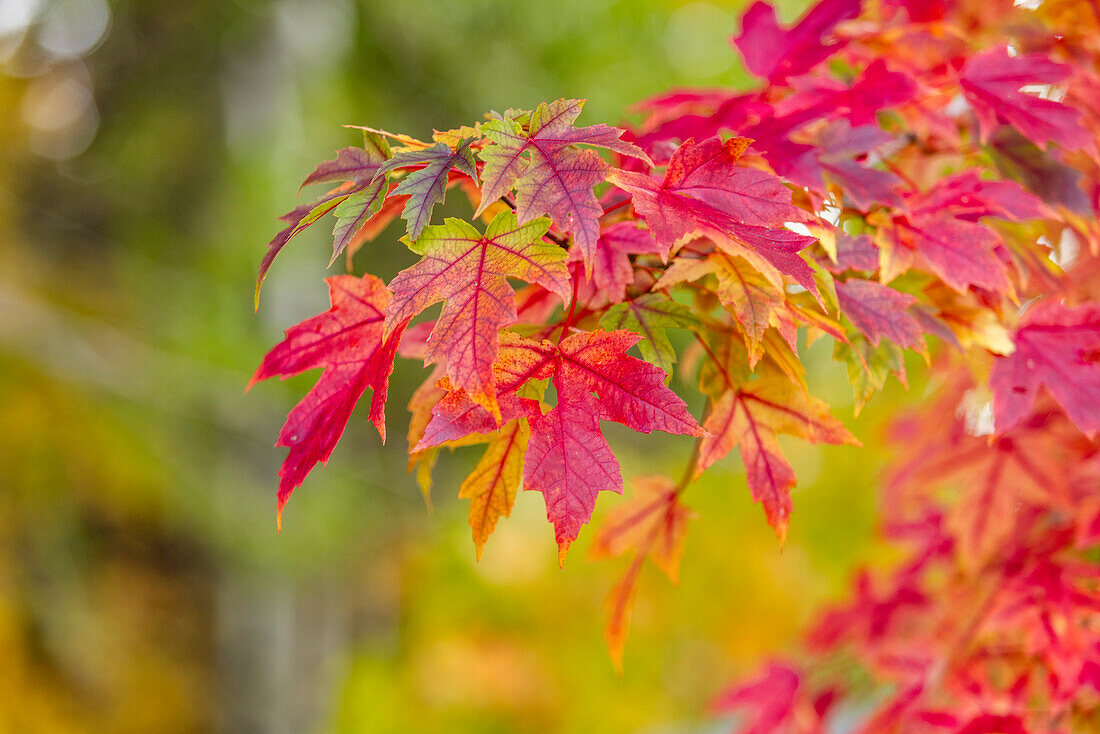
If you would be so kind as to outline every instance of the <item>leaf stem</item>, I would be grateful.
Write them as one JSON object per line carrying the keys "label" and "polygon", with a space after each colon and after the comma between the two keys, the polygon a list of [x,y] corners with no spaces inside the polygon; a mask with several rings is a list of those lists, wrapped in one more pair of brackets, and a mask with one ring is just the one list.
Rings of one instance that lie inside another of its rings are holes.
{"label": "leaf stem", "polygon": [[[695,471],[701,451],[702,437],[697,437],[693,443],[693,447],[683,474],[677,486],[676,491],[677,495],[682,494],[693,482],[695,478]],[[709,399],[704,410],[704,422],[709,411]]]}
{"label": "leaf stem", "polygon": [[610,206],[603,209],[603,215],[601,216],[606,216],[611,213],[618,209],[631,203],[632,199],[628,197]]}
{"label": "leaf stem", "polygon": [[574,275],[572,297],[570,307],[567,315],[562,324],[561,332],[558,339],[558,345],[562,342],[572,322],[576,307],[578,298],[579,279]]}

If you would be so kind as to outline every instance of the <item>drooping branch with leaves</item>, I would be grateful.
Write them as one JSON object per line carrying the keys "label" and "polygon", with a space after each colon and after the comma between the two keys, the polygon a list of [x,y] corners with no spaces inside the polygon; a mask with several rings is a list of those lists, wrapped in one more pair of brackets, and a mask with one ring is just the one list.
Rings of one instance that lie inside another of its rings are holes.
{"label": "drooping branch with leaves", "polygon": [[[1007,0],[822,0],[795,24],[783,27],[765,2],[751,6],[733,43],[762,85],[749,91],[677,90],[641,103],[642,123],[628,128],[577,124],[584,101],[565,99],[488,115],[484,121],[418,139],[363,127],[364,142],[319,165],[303,184],[333,187],[317,200],[288,213],[260,268],[256,293],[278,253],[297,233],[333,214],[333,261],[372,243],[398,216],[406,222],[402,242],[418,259],[386,284],[372,275],[330,277],[331,309],[290,329],[260,367],[254,380],[322,368],[318,383],[292,411],[278,439],[290,451],[279,473],[278,512],[316,464],[328,460],[361,396],[371,388],[370,417],[384,439],[387,383],[397,354],[435,367],[411,399],[410,467],[426,487],[439,449],[485,443],[483,456],[462,486],[478,557],[500,518],[509,516],[519,488],[542,493],[563,562],[603,491],[622,492],[622,474],[601,422],[690,437],[694,444],[682,479],[645,477],[594,538],[596,555],[633,554],[625,576],[613,591],[607,637],[614,656],[621,655],[637,571],[647,558],[675,580],[690,512],[680,499],[699,474],[737,448],[745,464],[748,490],[781,540],[786,536],[796,478],[776,437],[858,446],[859,442],[808,389],[802,351],[817,339],[830,339],[861,408],[892,374],[905,384],[904,351],[920,353],[943,384],[934,400],[897,425],[901,456],[884,493],[883,531],[917,551],[889,577],[860,576],[852,604],[829,613],[810,637],[807,670],[780,663],[717,699],[720,710],[749,710],[742,732],[823,731],[843,707],[862,712],[864,731],[1077,731],[1097,724],[1100,661],[1100,453],[1095,438],[1100,425],[1100,10],[1089,0],[1047,0],[1025,8]],[[877,688],[856,690],[832,673],[836,656],[867,668]],[[433,211],[453,187],[469,200],[469,218],[433,221]],[[680,396],[671,386],[691,381],[699,393]],[[693,415],[684,397],[705,407]]]}

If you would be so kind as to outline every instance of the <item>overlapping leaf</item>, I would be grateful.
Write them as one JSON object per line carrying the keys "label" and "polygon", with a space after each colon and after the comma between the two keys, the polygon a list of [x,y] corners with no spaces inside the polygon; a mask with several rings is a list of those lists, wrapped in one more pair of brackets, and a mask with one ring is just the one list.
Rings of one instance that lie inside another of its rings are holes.
{"label": "overlapping leaf", "polygon": [[[589,272],[591,286],[606,302],[619,303],[625,299],[627,287],[635,283],[635,272],[629,254],[657,254],[656,244],[648,231],[628,220],[610,225],[601,232]],[[570,250],[570,262],[583,262],[584,255],[577,246]]]}
{"label": "overlapping leaf", "polygon": [[645,434],[657,430],[696,437],[704,434],[682,400],[664,384],[666,374],[653,365],[626,354],[642,337],[627,331],[598,331],[573,334],[558,344],[528,340],[504,332],[495,382],[502,394],[519,388],[530,380],[551,379],[557,392],[557,405],[545,415],[530,417],[531,433],[524,464],[524,488],[544,494],[548,518],[554,525],[561,558],[589,518],[599,491],[621,492],[622,482],[618,464],[600,429],[600,420],[613,420]]}
{"label": "overlapping leaf", "polygon": [[1025,86],[1054,84],[1065,79],[1070,74],[1070,67],[1054,62],[1039,53],[1013,57],[1004,46],[971,57],[960,73],[960,83],[978,118],[983,142],[987,141],[1001,119],[1011,124],[1026,137],[1044,148],[1052,141],[1066,148],[1075,149],[1091,144],[1092,137],[1079,123],[1079,112],[1062,103],[1020,91]]}
{"label": "overlapping leaf", "polygon": [[994,392],[994,406],[997,431],[1003,432],[1018,424],[1029,412],[1040,388],[1045,386],[1081,430],[1089,433],[1100,431],[1100,305],[1092,303],[1070,308],[1053,299],[1032,307],[1025,315],[1014,337],[1016,349],[1012,354],[997,359],[990,378],[990,384]]}
{"label": "overlapping leaf", "polygon": [[624,131],[601,124],[577,128],[573,124],[582,111],[584,100],[561,99],[551,103],[542,103],[532,112],[526,131],[516,115],[502,115],[483,125],[482,132],[493,142],[478,154],[484,162],[482,200],[475,215],[479,214],[515,187],[516,193],[515,207],[519,222],[524,223],[542,215],[549,215],[560,230],[571,233],[587,267],[591,272],[599,234],[599,220],[602,210],[592,189],[604,180],[610,168],[594,151],[573,149],[576,144],[599,146],[650,164],[648,156],[636,146],[620,139]]}
{"label": "overlapping leaf", "polygon": [[838,50],[842,45],[837,42],[830,42],[828,38],[838,24],[859,14],[861,7],[861,0],[827,0],[818,3],[791,29],[782,29],[778,24],[774,7],[758,0],[745,13],[742,19],[742,34],[733,41],[744,57],[746,65],[750,71],[773,82],[782,83],[787,77],[802,74]]}
{"label": "overlapping leaf", "polygon": [[385,196],[387,183],[384,175],[379,175],[379,171],[390,156],[390,148],[382,136],[369,132],[364,135],[364,148],[349,147],[338,151],[335,159],[322,162],[302,183],[302,187],[323,183],[343,183],[341,187],[323,197],[313,205],[300,206],[280,218],[290,225],[278,233],[268,245],[268,250],[260,264],[255,290],[257,308],[260,289],[274,260],[292,238],[330,212],[335,210],[338,220],[334,232],[332,262],[341,253],[366,221],[381,208]]}
{"label": "overlapping leaf", "polygon": [[266,355],[250,384],[278,375],[285,378],[316,367],[324,369],[318,382],[291,412],[279,436],[277,445],[288,447],[290,451],[279,472],[278,510],[281,524],[281,512],[291,494],[318,462],[326,463],[343,432],[353,409],[368,387],[373,393],[369,415],[384,441],[385,437],[384,407],[396,350],[407,321],[399,322],[383,337],[383,321],[391,296],[381,281],[370,275],[362,277],[336,276],[328,279],[332,307],[326,312],[305,321],[287,331],[286,338]]}
{"label": "overlapping leaf", "polygon": [[449,173],[454,169],[476,181],[476,172],[474,156],[470,146],[473,138],[460,140],[454,150],[445,143],[438,143],[430,147],[399,152],[377,169],[375,181],[384,179],[386,174],[399,169],[412,167],[417,168],[405,176],[391,193],[408,197],[401,215],[406,221],[406,230],[410,239],[414,241],[419,238],[425,226],[429,224],[434,206],[444,201]]}
{"label": "overlapping leaf", "polygon": [[566,251],[543,240],[550,221],[544,218],[520,225],[512,212],[502,212],[490,223],[484,235],[462,220],[448,219],[445,224],[428,226],[411,247],[424,256],[418,263],[398,274],[389,284],[395,296],[386,316],[385,326],[387,334],[399,324],[421,313],[433,303],[446,302],[429,338],[426,353],[427,363],[443,363],[454,387],[466,390],[473,399],[499,418],[492,367],[497,358],[499,329],[517,320],[514,292],[506,279],[516,278],[539,284],[568,301],[570,289],[565,263]]}
{"label": "overlapping leaf", "polygon": [[836,283],[836,290],[841,310],[875,347],[885,337],[902,347],[920,350],[924,347],[921,339],[922,329],[916,319],[908,310],[918,301],[915,297],[873,281],[855,279]]}
{"label": "overlapping leaf", "polygon": [[632,194],[635,209],[644,218],[666,258],[675,247],[691,236],[706,233],[731,247],[762,259],[780,272],[791,276],[809,290],[815,290],[810,267],[796,254],[816,239],[780,228],[787,222],[807,222],[811,215],[791,203],[791,194],[778,177],[758,169],[737,164],[749,141],[740,137],[723,142],[715,137],[697,144],[692,140],[684,141],[670,160],[663,180],[659,183],[648,175],[619,170],[612,172],[608,180]]}
{"label": "overlapping leaf", "polygon": [[781,540],[785,538],[791,509],[790,491],[796,481],[793,470],[783,455],[776,437],[780,433],[803,438],[814,443],[849,444],[858,445],[858,441],[831,415],[827,404],[808,395],[784,378],[770,377],[751,382],[726,392],[714,406],[703,427],[711,434],[703,439],[696,468],[697,476],[738,445],[745,466],[748,484],[754,500],[763,504],[767,518]]}

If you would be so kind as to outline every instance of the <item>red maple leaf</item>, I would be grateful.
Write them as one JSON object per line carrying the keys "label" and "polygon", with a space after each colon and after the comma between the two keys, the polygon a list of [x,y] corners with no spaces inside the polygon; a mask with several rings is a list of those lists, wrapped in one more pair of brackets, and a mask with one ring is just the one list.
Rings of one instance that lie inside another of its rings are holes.
{"label": "red maple leaf", "polygon": [[[627,287],[635,282],[635,272],[629,254],[657,254],[657,247],[651,234],[633,222],[624,221],[610,225],[601,232],[588,272],[593,293],[602,303],[619,303],[625,299]],[[580,262],[584,260],[584,254],[578,246],[570,249],[569,262]]]}
{"label": "red maple leaf", "polygon": [[369,417],[385,441],[384,405],[397,347],[408,320],[398,323],[383,339],[383,319],[391,298],[382,281],[368,274],[361,278],[345,275],[328,278],[332,308],[287,330],[285,339],[267,354],[248,386],[277,375],[286,378],[310,369],[322,368],[323,372],[315,385],[290,413],[275,445],[288,447],[290,451],[279,472],[280,480],[277,504],[279,525],[282,510],[294,490],[318,462],[326,463],[343,433],[354,407],[367,388],[373,391]]}
{"label": "red maple leaf", "polygon": [[1054,62],[1039,53],[1012,57],[1004,46],[971,57],[960,71],[960,84],[978,119],[982,141],[987,142],[1001,119],[1008,122],[1027,138],[1044,148],[1052,141],[1068,149],[1078,149],[1092,144],[1093,137],[1079,123],[1079,112],[1063,103],[1022,92],[1021,88],[1032,85],[1050,85],[1064,80],[1072,70],[1069,66]]}
{"label": "red maple leaf", "polygon": [[573,334],[557,344],[547,341],[533,342],[504,331],[496,381],[501,393],[516,390],[530,379],[552,379],[558,395],[557,405],[547,414],[533,418],[524,471],[525,489],[542,492],[546,501],[548,519],[554,524],[560,560],[590,516],[599,491],[621,492],[622,482],[618,464],[600,429],[600,420],[613,420],[645,434],[657,430],[694,437],[705,435],[681,399],[665,385],[665,373],[654,365],[626,354],[642,337],[630,331],[598,331]]}
{"label": "red maple leaf", "polygon": [[902,347],[920,350],[924,346],[921,340],[922,329],[916,319],[908,310],[918,301],[915,297],[873,281],[855,279],[836,283],[837,296],[841,310],[875,347],[884,336]]}
{"label": "red maple leaf", "polygon": [[483,235],[463,220],[447,219],[445,224],[427,226],[412,248],[424,256],[419,262],[398,274],[389,284],[395,296],[386,316],[385,333],[441,301],[446,302],[427,341],[426,363],[445,363],[447,375],[455,387],[466,390],[473,399],[499,418],[492,368],[497,359],[499,330],[517,320],[514,292],[506,279],[516,278],[540,285],[568,301],[571,289],[565,265],[566,251],[542,239],[550,223],[544,218],[520,225],[511,211],[498,213]]}
{"label": "red maple leaf", "polygon": [[782,29],[778,24],[774,7],[764,2],[756,2],[742,17],[742,32],[733,42],[741,52],[750,71],[775,83],[781,83],[788,77],[804,73],[841,48],[841,42],[828,43],[824,41],[838,24],[859,14],[861,7],[861,0],[824,0],[817,4],[790,29]]}
{"label": "red maple leaf", "polygon": [[604,180],[611,167],[594,151],[573,149],[578,144],[597,146],[652,164],[647,155],[635,145],[620,139],[624,131],[602,124],[576,128],[573,124],[582,111],[585,100],[561,99],[551,103],[542,103],[532,112],[527,130],[512,115],[499,116],[483,126],[481,131],[494,143],[482,149],[479,155],[484,162],[482,198],[475,217],[511,190],[516,189],[515,210],[521,224],[545,214],[549,214],[562,231],[571,233],[590,271],[599,234],[599,219],[603,212],[592,189]]}
{"label": "red maple leaf", "polygon": [[703,427],[711,434],[702,441],[696,468],[696,477],[738,445],[745,465],[748,485],[754,500],[763,504],[769,524],[774,528],[781,541],[785,539],[791,508],[790,490],[797,482],[793,470],[781,451],[777,438],[780,433],[801,437],[812,442],[859,445],[838,420],[830,415],[828,405],[802,392],[800,388],[783,378],[769,377],[726,391],[714,405]]}
{"label": "red maple leaf", "polygon": [[896,248],[891,256],[903,259],[909,255],[906,251],[919,253],[926,261],[928,269],[957,291],[964,292],[972,285],[997,293],[1007,292],[1011,287],[1005,265],[995,251],[1001,240],[995,232],[982,224],[955,217],[950,210],[920,210],[907,217],[894,217],[894,227],[887,233],[883,233],[884,242],[891,242]]}
{"label": "red maple leaf", "polygon": [[756,253],[781,272],[790,275],[806,288],[816,291],[811,268],[796,254],[817,239],[780,228],[787,222],[804,222],[813,219],[808,213],[792,204],[790,191],[778,177],[759,169],[737,164],[749,141],[744,138],[734,138],[723,143],[719,138],[710,138],[698,144],[689,139],[678,148],[669,163],[663,181],[659,183],[650,176],[628,171],[614,171],[608,179],[630,193],[636,210],[645,219],[662,253],[666,258],[676,245],[695,234],[707,234],[736,250],[732,254]]}
{"label": "red maple leaf", "polygon": [[[782,126],[788,131],[818,119],[843,119],[855,126],[876,125],[876,115],[880,110],[901,105],[917,95],[917,87],[907,74],[889,70],[883,59],[876,59],[849,86],[829,78],[805,77],[791,82],[797,93],[775,105],[775,116],[785,119]],[[761,124],[771,124],[771,120]]]}
{"label": "red maple leaf", "polygon": [[1045,386],[1080,430],[1089,433],[1100,431],[1100,304],[1090,303],[1071,308],[1052,299],[1035,305],[1026,312],[1015,335],[1016,350],[1011,355],[996,359],[990,379],[990,385],[994,392],[994,407],[996,430],[1003,433],[1018,424],[1029,412],[1040,387]]}

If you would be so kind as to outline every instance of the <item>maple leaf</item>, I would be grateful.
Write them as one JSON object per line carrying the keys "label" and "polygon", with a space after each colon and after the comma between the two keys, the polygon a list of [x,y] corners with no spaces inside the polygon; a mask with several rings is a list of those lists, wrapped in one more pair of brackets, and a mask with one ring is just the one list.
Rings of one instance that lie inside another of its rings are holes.
{"label": "maple leaf", "polygon": [[972,221],[989,216],[1016,221],[1052,217],[1053,213],[1040,199],[1028,192],[1015,181],[981,179],[976,171],[968,170],[941,180],[931,189],[910,201],[910,207],[917,211],[931,213],[947,209],[957,218]]}
{"label": "maple leaf", "polygon": [[606,311],[599,324],[608,330],[627,329],[641,334],[644,338],[638,345],[644,358],[670,375],[676,359],[676,353],[666,333],[667,328],[689,329],[698,323],[691,310],[663,293],[649,293],[613,306]]}
{"label": "maple leaf", "polygon": [[784,294],[742,258],[732,256],[722,251],[716,251],[700,259],[677,258],[662,276],[657,285],[662,288],[686,281],[695,281],[707,275],[714,275],[717,280],[717,295],[720,301],[735,318],[749,351],[750,364],[754,365],[760,355],[764,334],[774,321],[773,314],[785,304]]}
{"label": "maple leaf", "polygon": [[755,74],[776,83],[781,83],[788,77],[804,73],[841,48],[842,42],[828,43],[824,40],[840,22],[857,16],[861,9],[861,0],[823,0],[812,7],[795,26],[786,30],[779,27],[773,6],[757,1],[743,14],[741,35],[732,40],[744,57],[746,67]]}
{"label": "maple leaf", "polygon": [[611,591],[608,600],[610,612],[605,634],[613,660],[620,667],[636,582],[643,562],[648,558],[674,583],[678,583],[680,563],[686,541],[687,523],[697,515],[679,502],[680,487],[665,475],[635,477],[632,483],[636,493],[634,497],[611,511],[593,543],[590,553],[593,558],[610,558],[632,551],[636,555],[624,575]]}
{"label": "maple leaf", "polygon": [[[919,253],[927,263],[930,270],[956,291],[964,292],[971,286],[977,286],[996,293],[1005,293],[1011,288],[1006,267],[994,250],[1002,242],[995,232],[982,224],[958,218],[949,211],[928,212],[920,211],[909,217],[898,217],[894,219],[895,226],[889,232],[879,231],[878,245],[886,250],[887,256],[904,261],[907,249]],[[898,274],[892,270],[890,276]]]}
{"label": "maple leaf", "polygon": [[514,115],[499,116],[482,125],[482,133],[494,143],[480,150],[479,156],[485,163],[482,173],[482,198],[475,217],[514,188],[516,192],[515,207],[519,222],[524,223],[547,213],[562,231],[572,233],[574,242],[580,250],[587,269],[591,272],[599,234],[599,219],[603,211],[592,189],[604,180],[611,167],[593,150],[575,150],[571,146],[579,144],[599,146],[653,165],[647,155],[634,144],[621,140],[622,130],[601,124],[577,128],[573,124],[582,111],[585,100],[562,99],[549,103],[541,103],[531,114],[527,131]]}
{"label": "maple leaf", "polygon": [[840,309],[867,338],[872,346],[878,346],[883,336],[904,348],[923,350],[924,345],[921,339],[922,329],[916,319],[908,310],[917,302],[916,297],[873,281],[853,279],[835,283]]}
{"label": "maple leaf", "polygon": [[477,559],[481,558],[486,542],[494,530],[499,518],[510,515],[522,477],[524,461],[530,435],[530,429],[525,421],[516,419],[506,424],[492,439],[478,464],[461,485],[458,497],[470,499],[469,524],[472,530]]}
{"label": "maple leaf", "polygon": [[451,168],[477,181],[474,155],[471,149],[472,137],[461,141],[453,151],[446,143],[438,143],[430,147],[399,152],[381,166],[375,174],[377,180],[384,179],[387,173],[401,168],[420,167],[405,176],[392,193],[408,197],[401,215],[406,220],[407,234],[411,240],[417,240],[430,220],[435,205],[443,202]]}
{"label": "maple leaf", "polygon": [[315,385],[290,413],[275,445],[290,448],[289,453],[280,470],[277,510],[280,526],[282,510],[290,496],[317,463],[326,463],[344,431],[353,409],[367,388],[373,392],[369,416],[384,441],[385,437],[384,405],[397,347],[407,321],[398,323],[383,336],[383,319],[390,302],[390,294],[380,280],[370,275],[360,278],[346,275],[327,278],[332,306],[329,310],[287,330],[285,339],[268,353],[248,386],[277,375],[286,378],[310,369],[322,368],[323,372]]}
{"label": "maple leaf", "polygon": [[599,331],[575,333],[556,345],[548,341],[535,342],[504,331],[495,384],[501,392],[514,391],[531,379],[552,379],[558,395],[557,405],[545,415],[531,418],[531,433],[524,465],[524,489],[543,493],[559,547],[559,560],[563,562],[567,549],[590,518],[598,491],[621,492],[622,482],[618,464],[601,431],[600,420],[613,420],[645,434],[656,430],[695,437],[705,435],[681,399],[665,385],[665,373],[652,364],[626,354],[642,337],[630,331]]}
{"label": "maple leaf", "polygon": [[674,152],[661,183],[646,175],[629,171],[614,170],[609,177],[610,181],[633,195],[635,208],[647,222],[665,258],[676,243],[704,229],[721,233],[738,224],[762,227],[779,226],[788,221],[805,221],[807,213],[792,204],[790,192],[778,177],[761,170],[737,164],[749,141],[743,138],[732,138],[724,143],[716,136],[697,143],[692,139],[687,140]]}
{"label": "maple leaf", "polygon": [[746,470],[748,484],[754,500],[763,504],[769,523],[774,529],[782,542],[785,538],[791,508],[790,491],[796,480],[792,468],[783,455],[777,440],[777,434],[783,433],[819,443],[860,445],[841,424],[830,415],[828,405],[806,394],[788,380],[776,377],[768,377],[728,390],[714,406],[703,426],[710,435],[702,440],[695,472],[696,477],[735,447],[739,446]]}
{"label": "maple leaf", "polygon": [[[589,272],[591,288],[609,303],[620,303],[625,299],[627,287],[635,282],[635,271],[628,255],[635,254],[657,254],[656,244],[651,234],[632,221],[615,222],[601,232]],[[569,252],[569,262],[583,262],[584,256],[579,247],[575,246]]]}
{"label": "maple leaf", "polygon": [[[850,87],[831,79],[811,76],[792,81],[797,93],[775,105],[777,120],[763,121],[762,125],[779,123],[780,130],[789,133],[817,119],[834,119],[839,117],[855,126],[875,126],[876,114],[881,110],[901,105],[916,96],[917,87],[907,74],[889,70],[884,60],[880,58],[874,61],[855,79]],[[759,129],[759,125],[753,128],[753,133]]]}
{"label": "maple leaf", "polygon": [[303,182],[299,190],[309,185],[340,182],[345,184],[313,204],[298,207],[280,218],[289,225],[272,239],[259,267],[254,294],[255,306],[258,310],[260,288],[274,260],[293,237],[320,219],[323,215],[335,210],[338,220],[335,228],[331,265],[367,220],[382,207],[387,184],[384,177],[375,179],[378,171],[390,156],[390,149],[384,138],[371,132],[365,132],[363,148],[351,147],[339,150],[335,159],[322,162]]}
{"label": "maple leaf", "polygon": [[568,302],[571,290],[565,264],[566,251],[541,239],[550,225],[545,217],[520,226],[514,213],[505,210],[496,216],[482,235],[468,223],[451,217],[442,225],[429,225],[410,248],[424,256],[419,262],[398,274],[389,284],[395,296],[386,316],[385,333],[440,301],[446,302],[427,343],[426,363],[445,363],[446,373],[455,387],[468,391],[473,399],[499,418],[492,367],[498,356],[498,331],[517,320],[514,292],[506,279],[516,278],[543,286]]}
{"label": "maple leaf", "polygon": [[811,214],[791,204],[791,193],[779,178],[762,170],[737,164],[749,141],[743,138],[734,138],[723,143],[716,137],[697,144],[692,140],[684,141],[670,160],[663,181],[659,183],[648,175],[618,170],[612,172],[608,180],[632,194],[635,209],[644,218],[666,260],[673,248],[691,236],[705,234],[715,237],[723,244],[765,261],[782,273],[790,275],[809,290],[816,291],[810,267],[796,254],[817,239],[781,229],[784,223],[811,221]]}
{"label": "maple leaf", "polygon": [[842,187],[844,194],[865,212],[875,203],[894,205],[900,204],[900,198],[893,190],[900,182],[899,178],[891,172],[865,167],[854,159],[890,143],[894,138],[875,126],[869,125],[853,127],[842,119],[827,126],[819,135],[818,161],[822,172]]}
{"label": "maple leaf", "polygon": [[1062,103],[1021,92],[1022,87],[1033,85],[1050,85],[1061,81],[1069,75],[1071,67],[1052,61],[1039,53],[1012,57],[1004,45],[969,58],[960,73],[960,84],[978,119],[982,142],[987,143],[1000,118],[1011,124],[1022,134],[1044,149],[1052,140],[1067,149],[1078,149],[1092,144],[1092,136],[1077,122],[1081,113]]}
{"label": "maple leaf", "polygon": [[990,385],[994,393],[994,413],[997,432],[1002,433],[1019,424],[1030,411],[1040,386],[1044,386],[1065,410],[1070,419],[1083,431],[1090,434],[1100,430],[1100,304],[1090,303],[1070,308],[1054,300],[1049,300],[1033,306],[1026,312],[1014,337],[1016,348],[1011,355],[996,358],[990,378]]}
{"label": "maple leaf", "polygon": [[559,562],[563,563],[566,552],[582,526],[588,522],[594,508],[596,497],[600,491],[621,492],[622,479],[618,463],[600,429],[600,416],[597,401],[585,387],[565,380],[555,382],[558,392],[558,404],[544,416],[534,419],[524,466],[524,489],[540,492],[544,496],[548,518],[555,528],[555,535],[559,548]]}
{"label": "maple leaf", "polygon": [[[752,682],[736,686],[719,694],[712,704],[712,708],[719,712],[747,711],[751,712],[737,734],[769,734],[788,731],[819,731],[821,712],[815,710],[810,701],[805,700],[805,685],[801,675],[796,669],[784,664],[772,662]],[[811,725],[817,725],[813,729],[803,728]]]}

